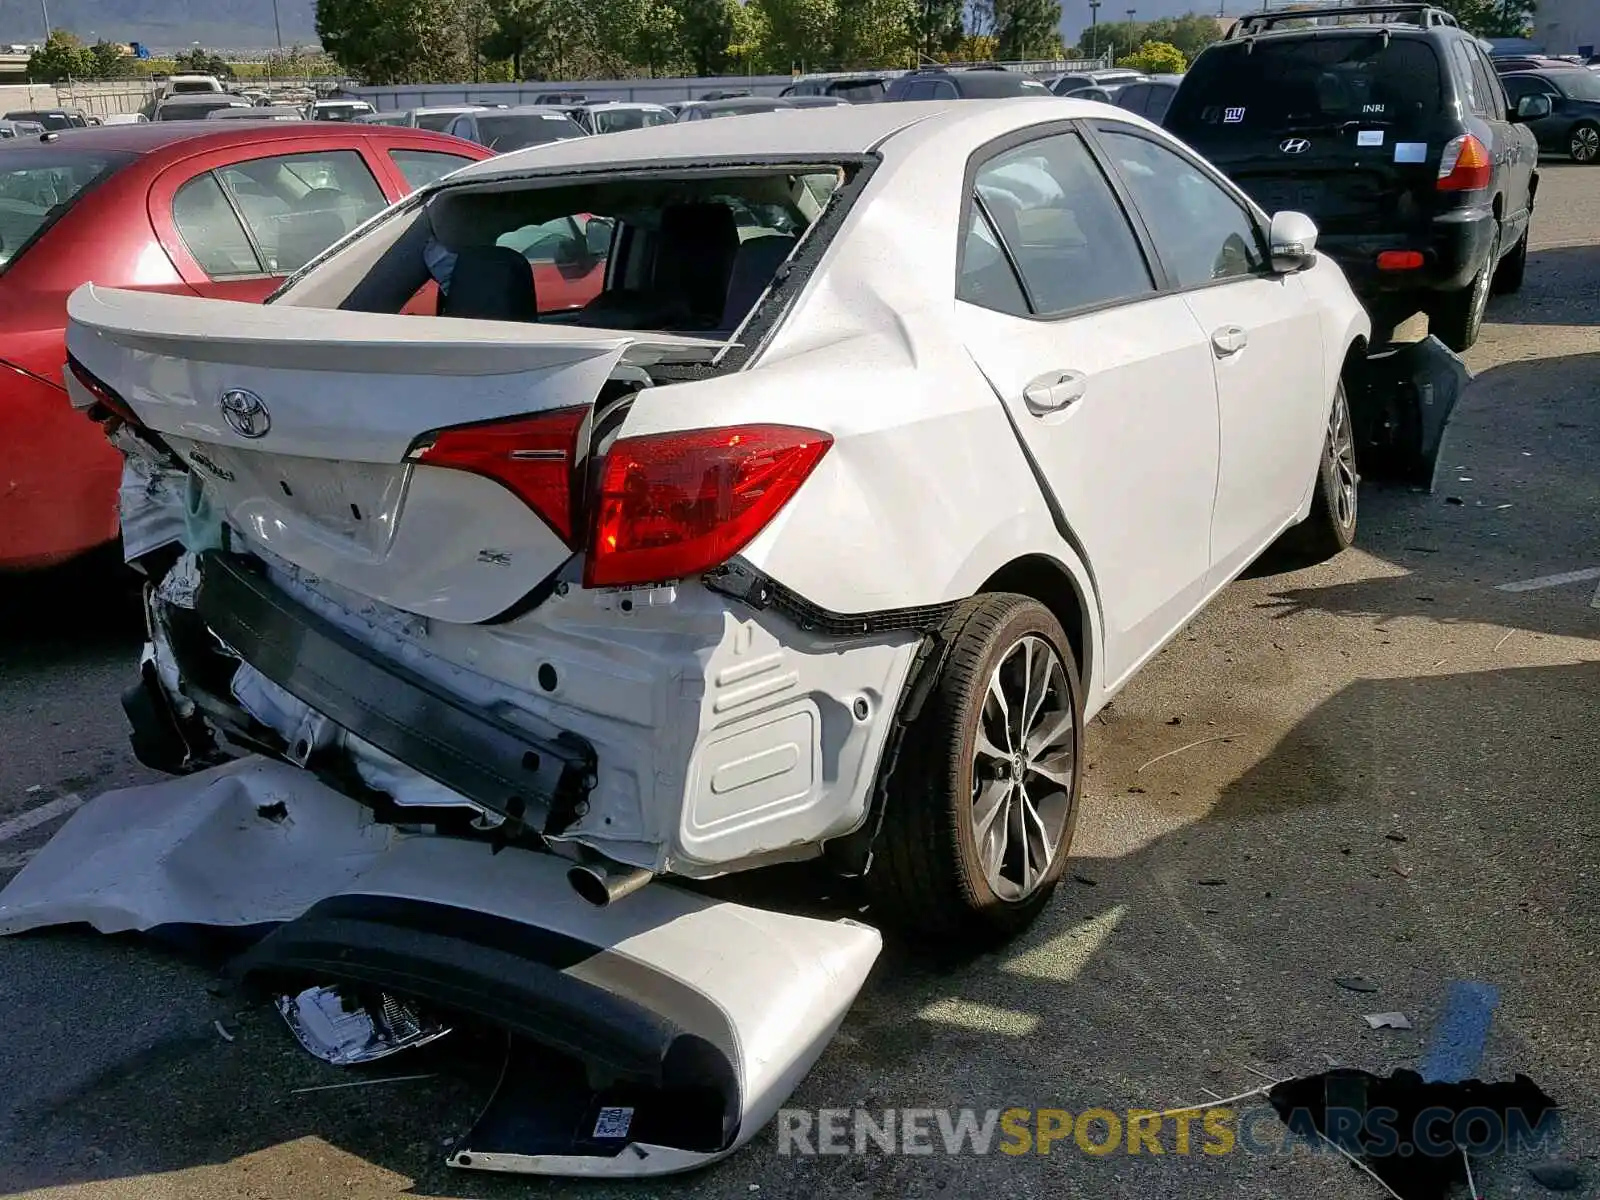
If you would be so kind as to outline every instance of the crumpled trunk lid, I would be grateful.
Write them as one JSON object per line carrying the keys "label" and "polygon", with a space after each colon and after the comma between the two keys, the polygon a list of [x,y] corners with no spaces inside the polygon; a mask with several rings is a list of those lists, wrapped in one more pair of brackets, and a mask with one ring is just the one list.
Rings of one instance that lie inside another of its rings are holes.
{"label": "crumpled trunk lid", "polygon": [[[724,343],[666,334],[616,334],[565,326],[419,317],[240,303],[108,289],[89,284],[68,299],[67,352],[169,446],[204,487],[188,496],[190,527],[224,521],[245,538],[345,588],[421,615],[462,622],[484,621],[516,603],[571,556],[572,548],[514,492],[486,474],[419,463],[414,450],[437,430],[589,406],[619,366],[713,359]],[[88,408],[96,399],[69,369],[66,380],[75,405]],[[581,430],[572,459],[581,459],[587,445]],[[566,463],[575,476],[582,461]]]}

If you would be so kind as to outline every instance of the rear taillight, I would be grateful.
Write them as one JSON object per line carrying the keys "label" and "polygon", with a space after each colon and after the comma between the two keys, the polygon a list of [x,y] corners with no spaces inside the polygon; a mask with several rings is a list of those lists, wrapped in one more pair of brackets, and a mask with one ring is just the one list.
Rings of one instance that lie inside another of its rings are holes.
{"label": "rear taillight", "polygon": [[1486,189],[1491,183],[1492,160],[1488,150],[1480,140],[1471,134],[1463,134],[1448,142],[1444,148],[1438,173],[1437,189],[1445,191],[1468,191]]}
{"label": "rear taillight", "polygon": [[430,466],[465,471],[491,479],[510,490],[538,514],[569,547],[575,548],[574,530],[576,465],[580,456],[579,438],[590,410],[586,405],[499,421],[449,428],[427,435],[410,451],[408,458]]}
{"label": "rear taillight", "polygon": [[95,402],[86,412],[89,418],[100,424],[107,424],[113,417],[138,428],[144,424],[129,404],[111,388],[92,374],[82,363],[69,355],[67,361],[67,367],[78,384],[92,396]]}
{"label": "rear taillight", "polygon": [[810,429],[770,424],[683,431],[618,439],[606,458],[584,571],[584,585],[590,587],[641,585],[693,576],[722,563],[746,546],[794,495],[833,443],[830,435]]}
{"label": "rear taillight", "polygon": [[1405,250],[1380,251],[1376,260],[1378,269],[1382,271],[1411,270],[1421,268],[1425,263],[1425,257],[1421,252]]}

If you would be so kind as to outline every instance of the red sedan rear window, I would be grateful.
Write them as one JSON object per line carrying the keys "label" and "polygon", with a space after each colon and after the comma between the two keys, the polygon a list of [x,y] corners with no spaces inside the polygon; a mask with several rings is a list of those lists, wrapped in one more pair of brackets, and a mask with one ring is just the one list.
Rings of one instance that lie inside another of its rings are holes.
{"label": "red sedan rear window", "polygon": [[66,213],[82,196],[136,158],[135,154],[71,149],[58,145],[38,148],[9,146],[0,151],[0,273],[17,260],[50,225]]}

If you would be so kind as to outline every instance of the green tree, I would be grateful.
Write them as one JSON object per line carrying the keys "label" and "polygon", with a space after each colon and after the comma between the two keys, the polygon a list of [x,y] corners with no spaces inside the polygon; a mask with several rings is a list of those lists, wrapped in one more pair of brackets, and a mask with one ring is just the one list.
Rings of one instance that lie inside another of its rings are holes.
{"label": "green tree", "polygon": [[92,51],[83,45],[75,35],[65,30],[52,30],[44,44],[30,55],[27,70],[29,79],[52,83],[64,81],[72,77],[89,77],[95,74],[95,59]]}
{"label": "green tree", "polygon": [[342,69],[371,83],[400,83],[459,78],[472,67],[464,60],[465,34],[456,0],[317,0],[316,25],[321,44]]}
{"label": "green tree", "polygon": [[728,47],[728,54],[734,66],[750,74],[772,68],[771,33],[763,11],[754,3],[747,3],[742,0],[726,0],[731,29]]}
{"label": "green tree", "polygon": [[1215,18],[1197,13],[1172,18],[1160,18],[1153,20],[1145,27],[1144,35],[1145,41],[1158,41],[1170,44],[1182,52],[1186,60],[1191,61],[1206,47],[1220,38],[1219,26]]}
{"label": "green tree", "polygon": [[1525,37],[1532,25],[1532,20],[1536,5],[1532,0],[1455,0],[1448,7],[1463,27],[1480,37]]}
{"label": "green tree", "polygon": [[212,75],[220,79],[232,78],[233,74],[232,68],[222,56],[197,46],[174,57],[173,64],[174,73]]}
{"label": "green tree", "polygon": [[1080,43],[1082,53],[1089,58],[1097,57],[1109,49],[1121,54],[1131,53],[1149,39],[1146,24],[1135,21],[1102,22],[1092,28],[1084,31]]}
{"label": "green tree", "polygon": [[910,29],[914,47],[923,55],[932,58],[942,53],[948,55],[956,52],[965,34],[964,12],[966,7],[964,0],[913,0],[914,10],[910,23]]}
{"label": "green tree", "polygon": [[678,58],[682,36],[682,14],[669,0],[592,0],[595,19],[592,27],[597,35],[593,48],[601,58],[607,72],[620,74],[634,67],[643,67],[650,76],[669,71]]}
{"label": "green tree", "polygon": [[840,0],[835,5],[832,33],[829,48],[832,65],[844,68],[876,66],[905,63],[913,48],[914,0]]}
{"label": "green tree", "polygon": [[513,74],[519,81],[525,77],[525,69],[531,67],[534,59],[547,42],[548,24],[545,0],[490,0],[487,11],[492,19],[492,27],[479,44],[484,57],[491,59],[510,59]]}
{"label": "green tree", "polygon": [[101,39],[87,51],[93,63],[92,72],[95,77],[103,79],[111,79],[123,77],[130,73],[130,59],[125,46]]}
{"label": "green tree", "polygon": [[[709,76],[725,73],[729,66],[731,45],[734,39],[735,16],[730,7],[730,0],[676,0],[677,25],[682,53],[689,67],[696,75]],[[741,7],[736,0],[731,0],[731,7]]]}
{"label": "green tree", "polygon": [[1133,68],[1149,74],[1172,74],[1181,73],[1186,69],[1187,63],[1183,52],[1169,43],[1158,41],[1148,41],[1131,54],[1116,59],[1116,66]]}
{"label": "green tree", "polygon": [[1061,17],[1060,5],[1054,0],[993,0],[998,58],[1003,61],[1027,60],[1053,56],[1060,50],[1059,29]]}
{"label": "green tree", "polygon": [[827,55],[837,11],[835,0],[747,0],[757,10],[767,29],[768,62],[780,69],[823,66],[818,60]]}

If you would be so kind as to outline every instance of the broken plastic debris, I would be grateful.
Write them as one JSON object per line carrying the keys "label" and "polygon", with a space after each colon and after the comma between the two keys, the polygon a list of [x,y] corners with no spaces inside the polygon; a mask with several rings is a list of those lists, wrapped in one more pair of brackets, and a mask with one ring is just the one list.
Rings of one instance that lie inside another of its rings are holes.
{"label": "broken plastic debris", "polygon": [[1353,992],[1364,993],[1374,993],[1378,991],[1378,986],[1374,983],[1361,977],[1336,977],[1334,982],[1340,987]]}
{"label": "broken plastic debris", "polygon": [[283,995],[277,999],[277,1008],[302,1046],[315,1057],[336,1065],[350,1065],[374,1061],[403,1050],[423,1046],[448,1034],[451,1030],[386,993],[379,993],[377,1015],[358,1005],[350,1005],[335,988],[311,987],[295,996]]}
{"label": "broken plastic debris", "polygon": [[1384,1013],[1368,1014],[1363,1018],[1372,1029],[1390,1028],[1391,1029],[1407,1030],[1414,1028],[1408,1018],[1402,1012],[1388,1012]]}
{"label": "broken plastic debris", "polygon": [[1574,1191],[1582,1184],[1582,1176],[1576,1164],[1557,1161],[1551,1161],[1534,1165],[1529,1168],[1529,1174],[1544,1187],[1558,1191]]}
{"label": "broken plastic debris", "polygon": [[213,1022],[214,1029],[225,1042],[232,1043],[235,1041],[235,1036],[229,1032],[219,1018]]}

